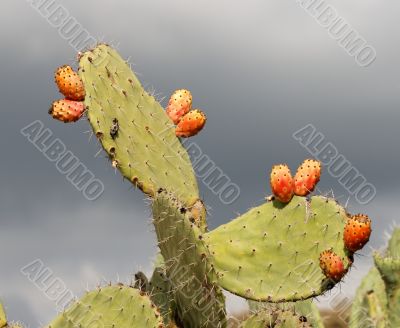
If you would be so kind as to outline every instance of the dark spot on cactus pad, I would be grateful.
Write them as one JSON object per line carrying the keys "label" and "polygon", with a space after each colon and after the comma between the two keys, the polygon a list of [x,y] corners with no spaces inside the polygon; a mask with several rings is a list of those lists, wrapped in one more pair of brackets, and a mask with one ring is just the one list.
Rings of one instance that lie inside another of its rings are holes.
{"label": "dark spot on cactus pad", "polygon": [[112,124],[110,130],[110,135],[113,140],[117,137],[119,130],[119,123],[117,119],[118,118],[114,118],[112,122]]}
{"label": "dark spot on cactus pad", "polygon": [[307,318],[304,316],[300,316],[299,319],[300,322],[307,322]]}

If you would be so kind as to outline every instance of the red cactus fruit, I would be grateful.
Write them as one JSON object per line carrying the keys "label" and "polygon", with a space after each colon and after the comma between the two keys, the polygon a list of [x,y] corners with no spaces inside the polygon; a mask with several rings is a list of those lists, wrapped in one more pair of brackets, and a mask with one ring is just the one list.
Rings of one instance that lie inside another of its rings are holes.
{"label": "red cactus fruit", "polygon": [[85,99],[85,92],[84,85],[81,79],[77,73],[68,65],[65,65],[58,68],[55,73],[55,81],[60,91],[68,100],[81,101]]}
{"label": "red cactus fruit", "polygon": [[274,195],[280,202],[287,203],[292,199],[294,192],[294,181],[291,174],[289,167],[285,164],[279,164],[281,165],[276,165],[272,168],[270,176],[270,184],[272,192]]}
{"label": "red cactus fruit", "polygon": [[344,230],[344,234],[343,238],[344,238],[345,247],[352,252],[356,252],[358,250],[362,249],[364,245],[368,242],[371,234],[371,221],[367,215],[361,214],[357,214],[348,219]]}
{"label": "red cactus fruit", "polygon": [[167,114],[173,122],[174,124],[178,124],[182,117],[186,114],[191,110],[192,102],[192,96],[190,91],[183,89],[179,89],[174,92],[171,97],[167,106],[166,111]]}
{"label": "red cactus fruit", "polygon": [[320,266],[325,276],[336,282],[340,281],[347,271],[348,270],[345,270],[342,258],[337,255],[337,254],[330,250],[324,250],[320,255]]}
{"label": "red cactus fruit", "polygon": [[83,114],[85,110],[84,102],[80,102],[64,99],[57,101],[53,102],[52,106],[49,111],[49,113],[53,118],[61,121],[65,123],[78,121]]}
{"label": "red cactus fruit", "polygon": [[189,111],[186,115],[184,115],[181,119],[176,127],[175,134],[176,132],[176,136],[185,138],[193,136],[200,132],[203,128],[207,120],[206,115],[199,109]]}
{"label": "red cactus fruit", "polygon": [[317,183],[319,182],[321,174],[321,162],[311,159],[306,159],[300,166],[297,170],[296,174],[294,178],[294,193],[299,196],[306,196],[315,189]]}

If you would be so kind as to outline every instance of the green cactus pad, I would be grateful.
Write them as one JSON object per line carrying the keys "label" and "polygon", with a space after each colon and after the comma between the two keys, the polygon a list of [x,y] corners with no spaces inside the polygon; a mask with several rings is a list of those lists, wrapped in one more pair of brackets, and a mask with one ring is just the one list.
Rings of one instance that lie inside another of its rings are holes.
{"label": "green cactus pad", "polygon": [[129,66],[114,49],[102,43],[94,49],[83,54],[79,62],[79,73],[84,83],[86,93],[85,104],[87,108],[87,115],[94,132],[103,146],[114,166],[118,168],[122,175],[147,194],[153,197],[158,188],[165,188],[175,193],[188,206],[194,204],[199,197],[196,179],[188,154],[176,136],[174,126],[159,103],[150,95],[146,92]]}
{"label": "green cactus pad", "polygon": [[397,259],[389,257],[383,257],[376,253],[374,256],[374,260],[375,264],[381,275],[387,287],[387,291],[392,291],[395,289],[400,287],[400,259]]}
{"label": "green cactus pad", "polygon": [[393,232],[388,244],[385,254],[381,255],[378,252],[374,253],[374,259],[375,265],[379,271],[383,280],[384,280],[389,297],[392,292],[400,288],[400,229],[398,228],[393,231]]}
{"label": "green cactus pad", "polygon": [[2,303],[0,303],[0,328],[4,327],[5,325],[6,327],[7,321],[6,315],[2,304]]}
{"label": "green cactus pad", "polygon": [[189,211],[186,211],[175,197],[169,193],[160,190],[153,203],[153,218],[160,249],[164,259],[167,273],[176,302],[177,317],[184,327],[226,327],[224,296],[219,289],[209,277],[207,261],[208,252],[201,242],[201,231],[195,223]]}
{"label": "green cactus pad", "polygon": [[400,259],[400,228],[396,228],[392,233],[391,237],[388,244],[387,255],[388,257]]}
{"label": "green cactus pad", "polygon": [[333,287],[334,282],[324,276],[319,265],[319,256],[322,251],[331,249],[343,259],[345,270],[351,265],[347,256],[343,240],[343,231],[347,218],[345,210],[334,201],[323,197],[313,197],[310,202],[305,198],[296,196],[287,205],[277,202],[268,202],[250,211],[236,219],[204,235],[203,240],[208,246],[211,256],[210,260],[216,272],[219,286],[233,293],[246,298],[261,301],[279,302],[306,299],[320,294]]}
{"label": "green cactus pad", "polygon": [[173,297],[170,282],[166,275],[166,271],[164,267],[156,267],[153,272],[152,276],[150,280],[148,289],[148,293],[153,303],[157,306],[161,313],[165,324],[168,324],[170,321],[172,313],[173,301]]}
{"label": "green cactus pad", "polygon": [[307,300],[303,301],[300,301],[292,303],[294,311],[299,315],[305,316],[306,317],[313,328],[324,328],[323,320],[322,318],[319,310],[315,303],[311,300]]}
{"label": "green cactus pad", "polygon": [[290,310],[296,313],[297,315],[306,317],[308,321],[312,326],[314,328],[324,328],[323,322],[319,310],[313,301],[311,299],[307,300],[294,302],[274,303],[265,302],[249,301],[248,300],[250,311],[254,313],[262,310],[266,311],[283,310]]}
{"label": "green cactus pad", "polygon": [[242,324],[241,328],[263,328],[267,327],[282,328],[312,328],[313,326],[309,323],[307,317],[299,315],[292,311],[288,310],[278,310],[263,310],[252,315]]}
{"label": "green cactus pad", "polygon": [[351,328],[376,328],[374,327],[382,328],[386,327],[387,318],[386,315],[386,311],[388,303],[385,291],[385,286],[377,268],[372,268],[362,282],[355,295],[352,305],[349,326]]}
{"label": "green cactus pad", "polygon": [[161,328],[163,325],[162,319],[157,310],[146,294],[141,294],[138,289],[122,286],[108,286],[88,293],[80,300],[75,303],[67,310],[61,314],[51,323],[46,328],[95,328],[116,327],[120,328],[143,327]]}
{"label": "green cactus pad", "polygon": [[384,282],[388,303],[388,321],[392,327],[400,327],[400,255],[400,229],[398,228],[393,231],[391,239],[389,241],[385,256],[377,253],[374,254],[374,259],[375,265],[379,272]]}

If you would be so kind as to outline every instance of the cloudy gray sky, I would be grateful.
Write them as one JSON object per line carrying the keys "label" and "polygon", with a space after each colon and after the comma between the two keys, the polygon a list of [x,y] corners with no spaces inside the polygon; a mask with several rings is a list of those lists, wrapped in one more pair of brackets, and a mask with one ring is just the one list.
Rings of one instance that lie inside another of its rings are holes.
{"label": "cloudy gray sky", "polygon": [[[167,96],[175,89],[184,87],[193,91],[194,105],[206,111],[209,120],[205,131],[193,140],[240,189],[240,197],[232,205],[225,205],[200,181],[202,196],[210,207],[210,227],[216,227],[259,203],[268,192],[267,172],[274,163],[287,162],[294,170],[303,159],[310,156],[292,136],[293,132],[311,122],[377,190],[376,198],[368,205],[359,205],[326,169],[319,187],[322,193],[332,190],[342,203],[348,202],[350,212],[367,212],[374,220],[374,232],[369,246],[377,248],[384,244],[386,231],[398,220],[400,187],[397,172],[400,155],[398,150],[400,90],[399,3],[392,1],[355,0],[350,2],[326,1],[376,50],[376,59],[369,67],[360,67],[317,21],[294,0],[211,1],[155,0],[136,1],[114,0],[59,1],[69,13],[96,38],[116,45],[123,56],[130,59],[144,84],[162,96]],[[60,96],[53,82],[53,69],[62,64],[75,64],[76,51],[26,0],[3,0],[0,21],[1,60],[0,65],[0,97],[1,101],[0,144],[2,151],[0,177],[0,295],[12,319],[21,320],[33,328],[46,323],[56,314],[55,304],[21,274],[20,268],[38,258],[78,296],[88,286],[93,287],[102,279],[127,281],[136,270],[150,271],[155,249],[155,239],[149,220],[149,210],[141,193],[133,190],[110,166],[102,154],[94,158],[100,147],[87,134],[89,127],[86,121],[65,125],[52,120],[47,113],[48,105]],[[40,120],[104,183],[105,191],[97,201],[87,201],[19,131],[34,120]],[[354,269],[341,287],[342,296],[351,295],[370,262],[369,251],[367,247],[356,260]],[[230,303],[233,309],[240,307],[234,298]]]}

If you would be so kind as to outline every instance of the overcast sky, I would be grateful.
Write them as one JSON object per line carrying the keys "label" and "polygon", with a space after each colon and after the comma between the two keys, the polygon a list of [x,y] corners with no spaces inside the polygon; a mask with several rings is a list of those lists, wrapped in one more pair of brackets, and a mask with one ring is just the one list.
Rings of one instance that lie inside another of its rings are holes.
{"label": "overcast sky", "polygon": [[[400,69],[399,3],[394,1],[355,0],[350,2],[326,1],[376,52],[376,60],[362,68],[296,0],[204,1],[106,0],[60,1],[69,14],[97,39],[115,44],[123,56],[130,59],[144,84],[162,97],[167,97],[178,87],[192,90],[195,106],[203,109],[209,118],[205,130],[193,140],[240,189],[240,197],[232,204],[226,205],[200,181],[201,193],[210,209],[210,227],[216,227],[257,204],[269,193],[267,174],[274,163],[286,162],[295,170],[302,160],[310,155],[291,135],[310,122],[377,190],[376,198],[367,205],[361,205],[325,170],[319,187],[322,194],[331,191],[352,212],[366,212],[373,220],[374,233],[369,246],[377,248],[385,244],[385,233],[399,218],[399,178],[397,174],[400,161],[399,142]],[[48,322],[56,313],[56,305],[21,273],[19,269],[38,258],[78,296],[88,286],[93,287],[102,279],[127,281],[138,268],[150,273],[152,259],[156,252],[155,239],[149,219],[150,212],[141,193],[133,190],[109,164],[102,153],[95,158],[100,146],[93,140],[89,142],[89,126],[86,121],[65,125],[51,119],[47,112],[52,101],[61,98],[53,81],[53,71],[61,64],[75,64],[76,50],[26,0],[3,0],[0,15],[0,39],[1,43],[0,82],[1,115],[0,126],[1,167],[0,178],[0,298],[4,301],[11,319],[20,320],[35,328]],[[95,201],[88,201],[20,132],[21,128],[38,119],[105,184],[104,194]],[[355,266],[341,289],[343,295],[351,295],[368,268],[370,251],[367,247],[356,260]],[[231,310],[239,307],[237,300],[230,300]]]}

